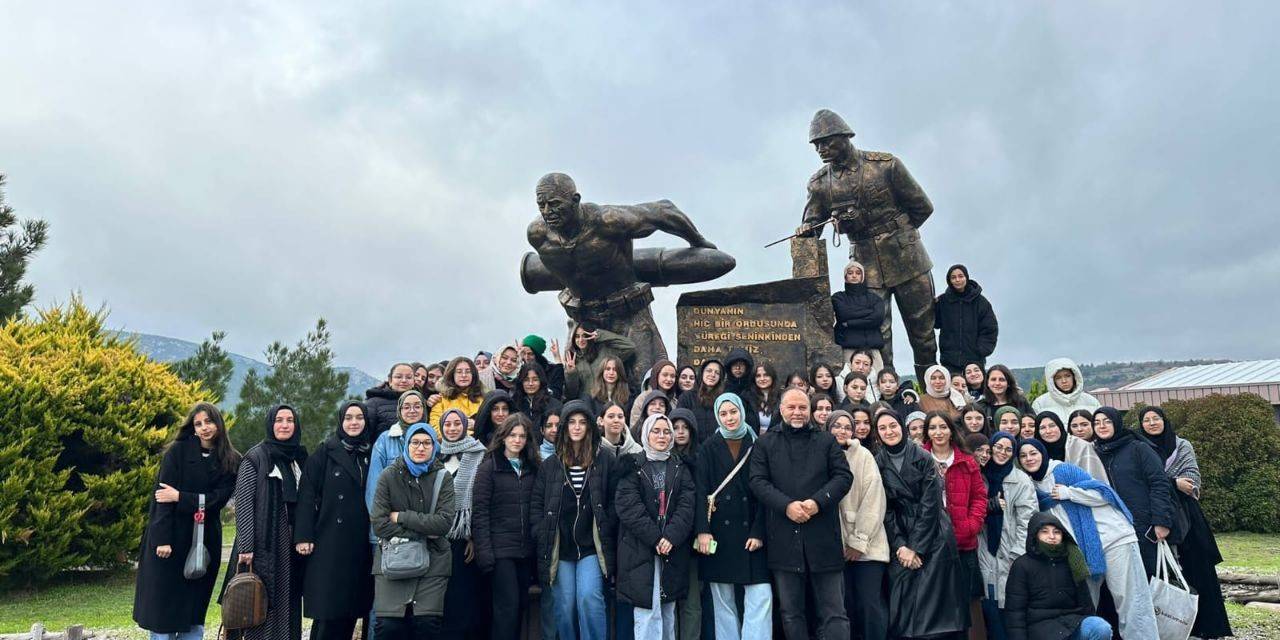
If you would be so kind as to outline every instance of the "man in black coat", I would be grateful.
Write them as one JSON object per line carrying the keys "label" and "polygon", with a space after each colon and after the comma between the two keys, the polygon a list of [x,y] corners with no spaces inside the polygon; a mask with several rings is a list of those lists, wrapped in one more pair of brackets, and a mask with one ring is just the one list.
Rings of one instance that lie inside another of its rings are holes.
{"label": "man in black coat", "polygon": [[967,267],[957,263],[949,268],[947,273],[948,289],[935,301],[935,324],[939,330],[939,363],[953,373],[963,372],[966,365],[973,363],[979,365],[985,370],[986,359],[995,351],[998,335],[998,322],[991,305],[982,293],[982,288],[977,282],[970,279]]}
{"label": "man in black coat", "polygon": [[750,477],[751,489],[765,506],[768,561],[777,585],[786,638],[794,640],[810,637],[805,616],[806,580],[815,595],[815,608],[822,636],[829,638],[848,638],[850,631],[843,600],[843,549],[839,526],[838,503],[851,487],[852,474],[843,453],[832,436],[818,429],[810,422],[809,399],[803,391],[790,389],[781,396],[780,410],[784,424],[761,439],[751,460]]}

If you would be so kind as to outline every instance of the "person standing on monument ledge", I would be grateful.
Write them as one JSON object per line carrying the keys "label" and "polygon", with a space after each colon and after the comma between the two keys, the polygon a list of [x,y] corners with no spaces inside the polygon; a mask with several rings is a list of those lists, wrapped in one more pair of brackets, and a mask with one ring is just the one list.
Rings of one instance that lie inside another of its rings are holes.
{"label": "person standing on monument ledge", "polygon": [[824,108],[815,114],[810,126],[810,141],[825,164],[808,182],[808,196],[799,235],[819,236],[822,228],[806,228],[834,217],[839,231],[851,240],[851,256],[865,267],[865,281],[868,288],[885,300],[885,314],[880,329],[884,342],[881,354],[885,367],[893,367],[892,314],[888,305],[891,296],[896,299],[912,348],[917,379],[924,379],[925,369],[936,361],[937,347],[934,331],[934,286],[931,273],[932,263],[921,241],[918,229],[933,213],[932,203],[901,161],[889,153],[857,150],[850,142],[855,133],[838,114]]}

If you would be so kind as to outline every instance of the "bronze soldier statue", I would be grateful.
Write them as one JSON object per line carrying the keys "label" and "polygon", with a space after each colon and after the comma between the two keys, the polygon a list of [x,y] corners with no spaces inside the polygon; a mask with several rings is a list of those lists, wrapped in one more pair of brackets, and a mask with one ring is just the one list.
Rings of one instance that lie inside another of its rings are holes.
{"label": "bronze soldier statue", "polygon": [[[648,370],[656,360],[667,358],[667,352],[649,307],[654,298],[650,286],[705,281],[721,276],[735,266],[734,260],[703,237],[686,215],[668,200],[630,205],[604,205],[582,202],[574,181],[564,173],[550,173],[540,179],[535,190],[540,216],[528,226],[527,239],[538,255],[525,257],[521,277],[528,292],[563,288],[558,297],[570,319],[629,337],[636,344],[636,360],[631,371],[638,374]],[[647,249],[633,252],[633,240],[650,236],[660,230],[688,241],[691,249]]]}
{"label": "bronze soldier statue", "polygon": [[[888,153],[858,150],[851,142],[854,133],[841,117],[830,110],[822,109],[815,114],[810,126],[810,141],[825,164],[808,182],[808,196],[804,211],[802,228],[835,218],[838,232],[845,233],[851,242],[850,255],[864,265],[867,287],[886,301],[886,313],[880,329],[885,343],[882,355],[886,368],[893,365],[891,298],[896,299],[912,348],[917,379],[923,381],[925,369],[935,363],[937,350],[934,329],[934,287],[931,272],[932,263],[922,243],[918,229],[934,212],[930,200],[899,159]],[[808,236],[821,233],[821,227],[804,231]]]}

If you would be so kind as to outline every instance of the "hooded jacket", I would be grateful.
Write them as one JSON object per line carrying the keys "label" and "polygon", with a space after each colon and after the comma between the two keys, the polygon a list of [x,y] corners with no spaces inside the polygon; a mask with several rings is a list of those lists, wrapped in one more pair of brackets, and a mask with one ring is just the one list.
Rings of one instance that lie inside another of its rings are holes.
{"label": "hooded jacket", "polygon": [[[512,414],[517,411],[516,404],[511,394],[503,390],[495,390],[486,393],[481,404],[475,414],[473,422],[474,437],[481,442],[488,445],[494,433],[499,425],[495,424],[492,418],[492,413],[495,403],[506,402]],[[540,432],[542,423],[534,421]]]}
{"label": "hooded jacket", "polygon": [[639,430],[646,416],[646,408],[651,401],[660,398],[666,401],[666,414],[670,414],[675,405],[675,401],[668,396],[664,392],[657,390],[650,390],[637,397],[631,408],[629,416],[629,423],[631,434],[634,438],[639,439],[640,435]]}
{"label": "hooded jacket", "polygon": [[[978,533],[982,530],[987,510],[987,487],[979,466],[973,456],[958,448],[952,447],[953,461],[944,474],[944,486],[946,498],[946,511],[950,517],[957,542],[957,548],[961,551],[974,551],[978,546]],[[932,451],[932,441],[926,441],[923,446],[926,451]]]}
{"label": "hooded jacket", "polygon": [[963,371],[963,367],[970,363],[976,363],[985,367],[986,359],[995,351],[998,335],[998,322],[989,301],[982,294],[982,288],[975,280],[968,280],[964,290],[958,293],[950,286],[935,300],[935,323],[939,331],[939,358],[948,368]]}
{"label": "hooded jacket", "polygon": [[831,295],[831,302],[835,316],[834,339],[840,347],[851,349],[880,349],[884,347],[884,339],[880,329],[885,315],[885,303],[879,296],[869,290],[865,280],[861,283],[855,284],[844,283],[844,289]]}
{"label": "hooded jacket", "polygon": [[365,405],[369,411],[367,425],[371,430],[371,436],[375,439],[397,422],[397,405],[402,392],[398,392],[391,388],[385,382],[365,391],[366,398]]}
{"label": "hooded jacket", "polygon": [[[1000,607],[1005,601],[1008,576],[1013,562],[1024,553],[1026,535],[1030,520],[1040,511],[1035,486],[1028,474],[1015,466],[1001,482],[1001,492],[1005,501],[998,549],[994,555],[989,552],[987,546],[987,531],[985,527],[979,532],[978,555],[980,569],[986,584],[995,588],[995,600]],[[989,496],[989,502],[995,502],[1000,496]],[[1017,465],[1012,459],[1008,464]]]}
{"label": "hooded jacket", "polygon": [[[1068,422],[1073,411],[1083,409],[1092,412],[1101,407],[1101,403],[1092,395],[1084,391],[1084,380],[1079,366],[1070,358],[1054,358],[1044,366],[1044,376],[1047,392],[1039,396],[1032,404],[1034,412],[1050,411],[1057,415],[1064,423]],[[1053,375],[1064,369],[1070,370],[1075,378],[1075,385],[1071,392],[1065,393],[1059,390],[1054,383]]]}
{"label": "hooded jacket", "polygon": [[1038,513],[1032,517],[1027,530],[1025,545],[1026,552],[1014,561],[1010,569],[1003,611],[1005,625],[1009,640],[1066,640],[1072,637],[1084,618],[1094,615],[1094,606],[1086,581],[1075,582],[1067,558],[1049,558],[1037,546],[1037,532],[1047,524],[1056,525],[1063,533],[1062,545],[1076,545],[1068,529],[1059,519],[1048,513]]}

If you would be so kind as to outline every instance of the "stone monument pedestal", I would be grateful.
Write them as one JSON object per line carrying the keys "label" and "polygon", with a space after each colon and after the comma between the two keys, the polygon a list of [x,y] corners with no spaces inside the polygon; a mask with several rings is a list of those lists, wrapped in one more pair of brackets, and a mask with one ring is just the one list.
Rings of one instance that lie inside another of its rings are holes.
{"label": "stone monument pedestal", "polygon": [[731,348],[744,348],[757,362],[768,361],[776,367],[780,379],[795,370],[807,370],[820,361],[839,371],[843,354],[833,340],[834,316],[830,300],[831,293],[825,241],[821,238],[796,238],[791,240],[792,279],[681,294],[677,303],[677,361],[697,366],[709,358],[723,359]]}

